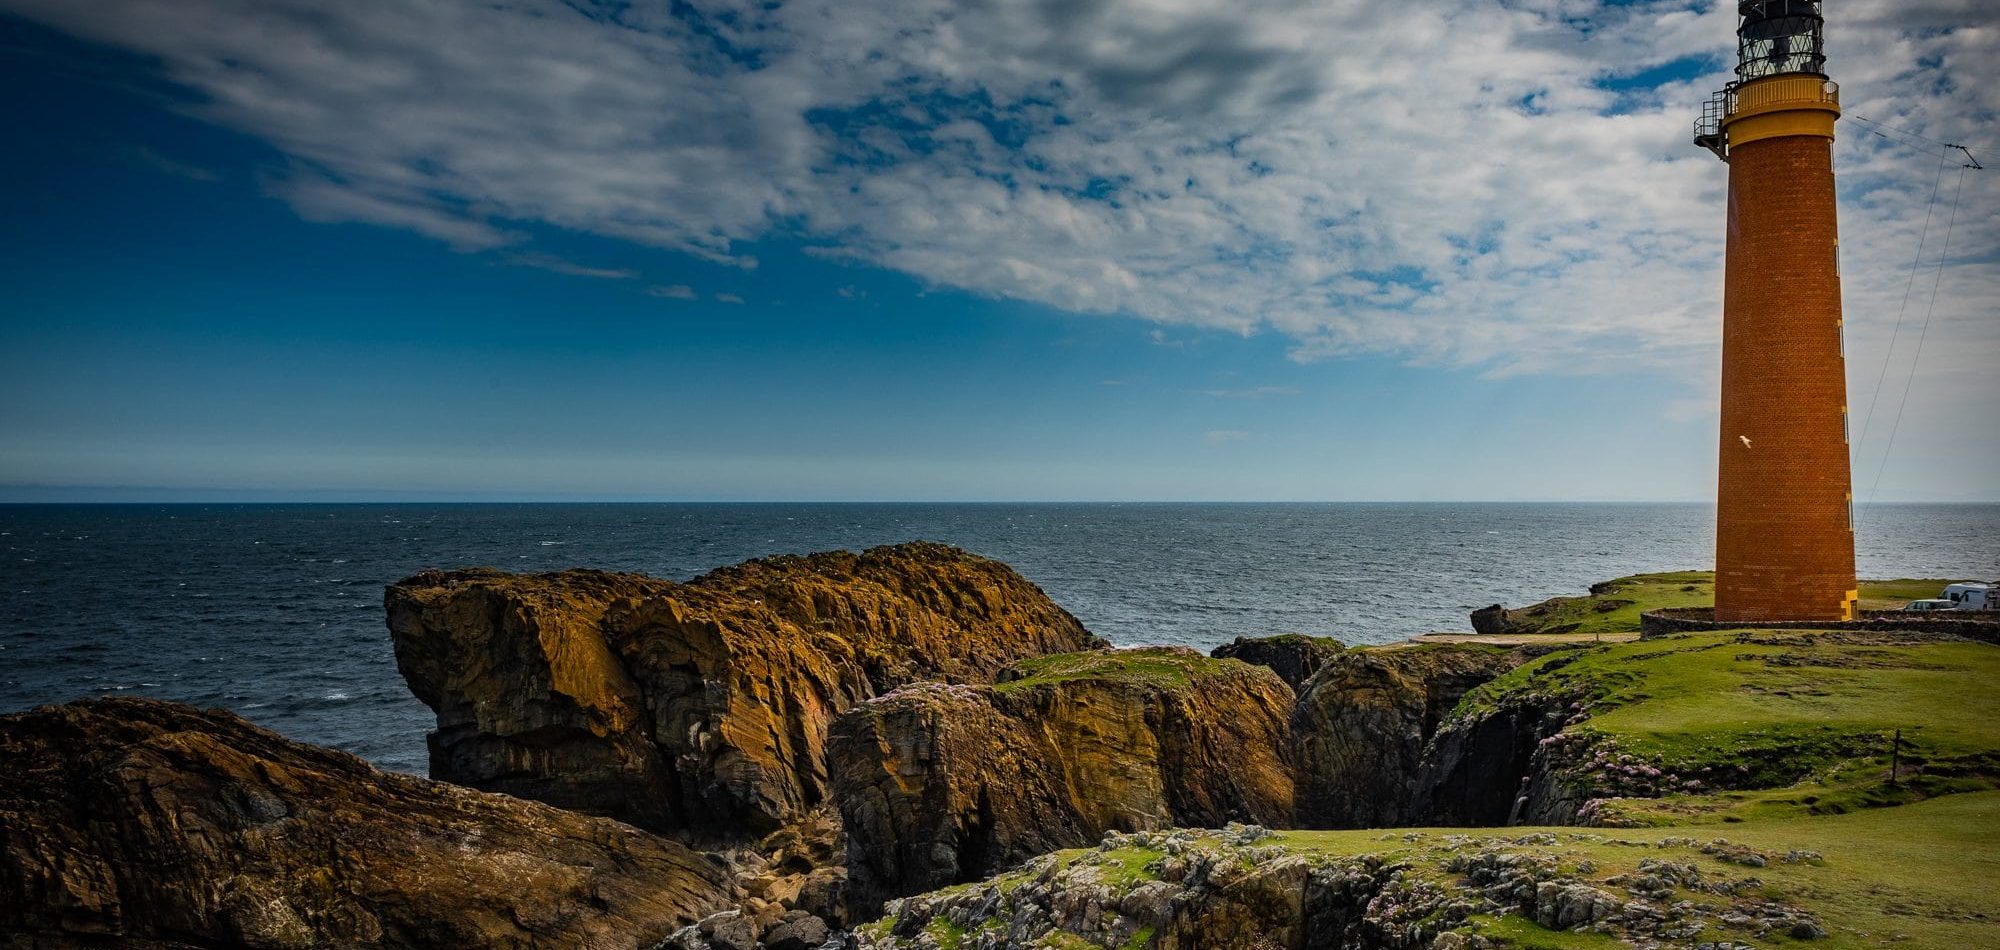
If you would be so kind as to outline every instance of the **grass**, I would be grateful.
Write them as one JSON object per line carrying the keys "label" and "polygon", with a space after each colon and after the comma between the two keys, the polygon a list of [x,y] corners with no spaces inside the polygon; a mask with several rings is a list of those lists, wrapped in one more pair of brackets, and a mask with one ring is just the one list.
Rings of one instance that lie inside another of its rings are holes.
{"label": "grass", "polygon": [[1478,933],[1483,936],[1503,941],[1507,947],[1522,950],[1617,950],[1627,945],[1612,937],[1594,933],[1578,933],[1545,928],[1533,921],[1516,914],[1501,916],[1474,916],[1473,921]]}
{"label": "grass", "polygon": [[[1594,741],[1609,739],[1618,751],[1710,787],[1702,794],[1623,800],[1614,806],[1618,817],[1646,823],[1739,820],[1797,813],[1832,813],[1993,786],[2000,775],[2000,697],[1991,686],[2000,680],[2000,648],[1969,642],[1908,643],[1879,638],[1759,631],[1704,634],[1609,645],[1546,657],[1515,670],[1466,696],[1458,715],[1538,696],[1585,697],[1592,715],[1568,730]],[[1903,782],[1889,785],[1891,741],[1901,729]]]}
{"label": "grass", "polygon": [[933,918],[927,923],[924,932],[934,940],[942,950],[958,950],[965,938],[965,931],[948,919],[940,916]]}
{"label": "grass", "polygon": [[1107,884],[1122,888],[1157,878],[1156,868],[1165,855],[1158,851],[1141,848],[1122,849],[1114,854],[1115,860],[1103,866],[1102,877]]}
{"label": "grass", "polygon": [[1708,606],[1713,603],[1713,573],[1689,571],[1634,575],[1595,585],[1589,596],[1556,598],[1526,609],[1530,617],[1520,618],[1547,632],[1602,633],[1637,631],[1643,611],[1674,607]]}
{"label": "grass", "polygon": [[[1776,937],[1761,939],[1713,926],[1699,939],[1752,941],[1761,946],[1807,946],[1832,950],[1893,947],[1902,950],[1955,950],[2000,946],[2000,902],[1991,891],[2000,877],[2000,792],[1981,792],[1843,815],[1790,817],[1707,829],[1465,828],[1282,832],[1258,846],[1277,846],[1299,855],[1345,858],[1375,855],[1387,862],[1409,862],[1412,874],[1443,881],[1456,880],[1443,866],[1453,855],[1475,849],[1547,854],[1579,877],[1617,895],[1624,891],[1606,878],[1637,872],[1640,859],[1650,858],[1695,864],[1708,880],[1746,881],[1745,898],[1781,901],[1811,913],[1828,930],[1825,938],[1804,943]],[[1548,930],[1516,914],[1475,916],[1478,932],[1524,950],[1595,950],[1623,945],[1600,934]],[[1088,848],[1059,853],[1058,862],[1089,862],[1104,869],[1144,868],[1159,858],[1156,851],[1134,848],[1102,852]],[[1764,867],[1744,867],[1703,852],[1699,846],[1720,840],[1760,851],[1770,860]],[[1727,903],[1725,898],[1683,892],[1682,896],[1710,904]],[[1815,852],[1818,857],[1794,862],[1782,860],[1788,852]],[[1132,881],[1151,877],[1141,869]]]}
{"label": "grass", "polygon": [[1012,678],[996,684],[994,689],[1004,692],[1064,682],[1094,680],[1143,684],[1175,689],[1186,688],[1199,679],[1239,672],[1246,666],[1239,661],[1214,659],[1186,650],[1162,647],[1137,648],[1049,655],[1020,661],[1011,669]]}
{"label": "grass", "polygon": [[[1590,595],[1578,597],[1557,597],[1510,613],[1511,619],[1527,628],[1521,632],[1588,634],[1638,631],[1641,613],[1657,609],[1712,606],[1714,599],[1714,574],[1706,570],[1633,575],[1594,585]],[[1858,582],[1862,608],[1870,610],[1898,609],[1914,599],[1933,598],[1951,581],[1936,579],[1901,579],[1880,581],[1866,580]]]}
{"label": "grass", "polygon": [[1896,580],[1862,581],[1859,586],[1860,606],[1862,610],[1893,610],[1902,608],[1913,600],[1938,598],[1946,586],[1960,580],[1918,579],[1894,579]]}
{"label": "grass", "polygon": [[[1827,938],[1799,945],[1839,950],[1890,946],[1912,950],[1953,950],[2000,946],[2000,902],[1991,891],[2000,877],[2000,793],[1984,792],[1844,815],[1796,817],[1698,830],[1670,828],[1597,831],[1575,828],[1419,829],[1420,840],[1409,842],[1399,830],[1388,843],[1382,831],[1284,832],[1276,841],[1297,852],[1347,856],[1379,854],[1389,859],[1436,863],[1451,853],[1446,837],[1485,834],[1512,838],[1540,831],[1557,835],[1557,845],[1510,845],[1503,850],[1551,852],[1568,865],[1589,859],[1596,880],[1635,870],[1640,858],[1651,857],[1694,863],[1707,875],[1761,880],[1763,896],[1791,903],[1813,913],[1828,930]],[[1777,860],[1755,869],[1726,864],[1693,848],[1660,845],[1663,839],[1682,837],[1712,840],[1711,835],[1776,856],[1795,850],[1819,852],[1822,861],[1789,863]],[[1518,938],[1513,945],[1529,948],[1589,948],[1615,945],[1584,935],[1547,931],[1517,916],[1491,919],[1489,935]]]}

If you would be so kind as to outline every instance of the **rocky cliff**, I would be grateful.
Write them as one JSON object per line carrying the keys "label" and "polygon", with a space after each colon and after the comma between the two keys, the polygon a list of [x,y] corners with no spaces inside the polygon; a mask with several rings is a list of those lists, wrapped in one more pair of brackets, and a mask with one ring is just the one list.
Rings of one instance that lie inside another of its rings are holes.
{"label": "rocky cliff", "polygon": [[1345,650],[1345,646],[1333,638],[1291,634],[1277,636],[1253,638],[1239,637],[1210,651],[1212,656],[1219,659],[1234,659],[1271,668],[1296,692],[1322,668]]}
{"label": "rocky cliff", "polygon": [[682,583],[585,569],[530,576],[483,570],[422,573],[390,587],[385,600],[399,664],[414,693],[438,714],[438,727],[430,739],[433,777],[665,829],[723,838],[767,832],[828,800],[825,731],[834,717],[855,704],[911,681],[985,682],[1011,661],[1048,653],[1098,649],[1104,645],[1040,590],[1003,564],[941,545],[918,543],[869,550],[758,560]]}
{"label": "rocky cliff", "polygon": [[1177,825],[1218,826],[1232,819],[1289,824],[1294,803],[1288,722],[1293,693],[1270,669],[1230,660],[1212,660],[1185,648],[1147,648],[1040,658],[1014,667],[993,687],[923,685],[907,687],[853,709],[836,722],[830,740],[835,792],[849,837],[849,907],[865,916],[882,899],[982,877],[1032,856],[1097,840],[1106,831],[1162,828]]}
{"label": "rocky cliff", "polygon": [[702,855],[629,826],[520,800],[377,771],[351,755],[294,743],[226,713],[145,700],[107,700],[46,707],[0,719],[0,944],[56,950],[87,947],[652,947],[687,923],[723,908],[729,895],[723,868]]}
{"label": "rocky cliff", "polygon": [[[1467,693],[1525,661],[1521,654],[1483,645],[1430,645],[1345,651],[1329,660],[1300,690],[1291,728],[1297,744],[1298,810],[1301,827],[1350,828],[1416,823],[1458,823],[1450,797],[1431,794],[1437,768],[1425,769],[1426,753],[1440,726]],[[1497,781],[1519,781],[1519,770]]]}

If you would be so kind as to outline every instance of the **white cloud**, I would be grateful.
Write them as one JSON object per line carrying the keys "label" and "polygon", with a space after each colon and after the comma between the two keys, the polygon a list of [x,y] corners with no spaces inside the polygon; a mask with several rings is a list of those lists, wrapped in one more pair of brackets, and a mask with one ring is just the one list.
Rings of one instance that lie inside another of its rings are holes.
{"label": "white cloud", "polygon": [[620,268],[603,268],[584,265],[552,255],[536,252],[508,254],[506,260],[511,263],[565,275],[601,279],[631,279],[638,276],[637,271]]}
{"label": "white cloud", "polygon": [[713,298],[718,302],[732,304],[743,304],[745,301],[743,297],[732,293],[716,293]]}
{"label": "white cloud", "polygon": [[662,298],[680,300],[693,300],[699,298],[697,292],[687,285],[654,285],[647,288],[645,292],[649,295]]}
{"label": "white cloud", "polygon": [[[309,220],[369,222],[421,232],[468,252],[520,247],[530,222],[638,242],[748,267],[745,243],[779,236],[807,240],[812,254],[897,268],[930,283],[1084,312],[1125,313],[1164,323],[1287,335],[1299,360],[1373,353],[1491,374],[1663,370],[1713,388],[1726,168],[1686,140],[1701,98],[1726,79],[1730,3],[1485,0],[1383,4],[1366,0],[1268,0],[1222,7],[1183,0],[793,0],[691,0],[677,16],[658,3],[615,7],[541,0],[376,5],[287,0],[0,0],[0,9],[157,57],[168,77],[202,94],[186,110],[269,141],[287,157],[267,186]],[[1851,0],[1829,7],[1830,64],[1852,112],[1940,138],[1980,133],[2000,118],[2000,84],[1984,81],[2000,42],[1985,0]],[[1851,343],[1879,353],[1922,228],[1930,160],[1847,124],[1839,150]],[[1925,375],[1978,372],[2000,360],[1999,220],[1991,174],[1969,181],[1931,333],[1953,343],[1922,362]],[[1716,69],[1694,81],[1620,93],[1602,81],[1708,56]]]}

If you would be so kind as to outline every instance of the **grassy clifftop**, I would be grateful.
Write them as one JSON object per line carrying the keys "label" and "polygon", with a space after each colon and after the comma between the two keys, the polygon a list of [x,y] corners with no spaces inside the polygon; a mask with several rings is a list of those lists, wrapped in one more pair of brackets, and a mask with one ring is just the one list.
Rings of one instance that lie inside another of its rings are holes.
{"label": "grassy clifftop", "polygon": [[[1593,585],[1588,596],[1555,597],[1534,605],[1505,611],[1506,632],[1515,634],[1554,633],[1584,634],[1637,632],[1641,613],[1658,609],[1711,606],[1714,601],[1714,574],[1709,571],[1684,571],[1633,575]],[[1915,599],[1935,597],[1950,580],[1940,579],[1860,580],[1861,608],[1869,610],[1896,609]]]}
{"label": "grassy clifftop", "polygon": [[1137,647],[1121,649],[1054,654],[1030,658],[1018,662],[1002,674],[995,688],[1002,692],[1013,692],[1040,686],[1085,680],[1142,685],[1168,689],[1185,689],[1205,678],[1239,676],[1248,667],[1236,660],[1211,658],[1184,647]]}
{"label": "grassy clifftop", "polygon": [[[1806,813],[1832,813],[1996,786],[2000,761],[2000,648],[1973,642],[1885,635],[1758,631],[1695,635],[1618,644],[1552,655],[1518,668],[1466,697],[1456,715],[1469,717],[1502,705],[1558,699],[1581,704],[1583,715],[1549,744],[1576,746],[1571,778],[1607,794],[1600,819],[1628,823],[1731,821]],[[1892,785],[1892,756],[1900,773]]]}
{"label": "grassy clifftop", "polygon": [[[1534,782],[1584,805],[1576,815],[1594,826],[1267,832],[1244,828],[1111,835],[1100,847],[1048,855],[992,879],[907,899],[857,936],[868,948],[1402,946],[1436,950],[1734,946],[1959,950],[2000,944],[2000,697],[2000,647],[1935,635],[1736,631],[1577,647],[1538,658],[1466,694],[1448,720],[1552,724],[1534,753]],[[1679,595],[1688,575],[1669,575],[1600,592]]]}

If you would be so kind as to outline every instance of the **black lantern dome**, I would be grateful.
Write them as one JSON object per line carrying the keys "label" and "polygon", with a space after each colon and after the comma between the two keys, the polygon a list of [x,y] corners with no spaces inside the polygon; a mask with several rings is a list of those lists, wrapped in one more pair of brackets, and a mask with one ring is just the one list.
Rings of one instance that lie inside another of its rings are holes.
{"label": "black lantern dome", "polygon": [[1738,64],[1735,71],[1740,82],[1782,74],[1803,74],[1824,75],[1823,19],[1820,0],[1743,0],[1739,3]]}

